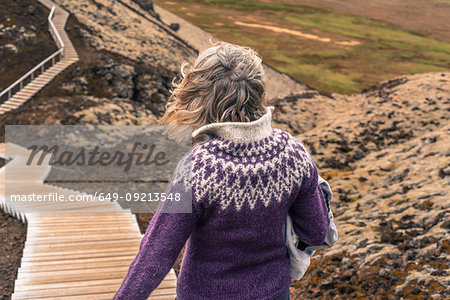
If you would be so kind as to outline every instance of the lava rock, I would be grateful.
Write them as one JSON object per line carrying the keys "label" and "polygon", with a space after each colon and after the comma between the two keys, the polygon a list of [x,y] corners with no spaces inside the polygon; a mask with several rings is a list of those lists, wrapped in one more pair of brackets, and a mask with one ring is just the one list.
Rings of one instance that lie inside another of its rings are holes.
{"label": "lava rock", "polygon": [[179,23],[172,23],[169,25],[170,29],[171,29],[176,32],[180,29],[180,27]]}

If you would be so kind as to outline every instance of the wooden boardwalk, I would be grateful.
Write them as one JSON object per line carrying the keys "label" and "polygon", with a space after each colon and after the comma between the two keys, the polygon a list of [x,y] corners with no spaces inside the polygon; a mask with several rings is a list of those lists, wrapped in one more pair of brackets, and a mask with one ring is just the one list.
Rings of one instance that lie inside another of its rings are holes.
{"label": "wooden boardwalk", "polygon": [[[47,164],[25,166],[28,151],[20,146],[8,144],[8,153],[14,153],[13,157],[9,157],[6,165],[0,169],[0,206],[6,211],[25,221],[27,225],[27,236],[20,268],[18,272],[12,299],[112,299],[126,274],[130,264],[138,252],[141,236],[135,217],[129,210],[122,209],[117,203],[96,201],[86,204],[59,202],[47,204],[26,202],[14,203],[7,201],[5,190],[5,172],[8,172],[8,193],[16,191],[21,194],[57,192],[64,195],[81,193],[45,184],[43,183],[50,169]],[[149,299],[174,299],[176,295],[176,276],[172,269]],[[45,212],[35,213],[29,212],[35,205],[46,205]],[[5,144],[0,144],[0,156],[5,158]],[[25,171],[27,180],[22,180]]]}

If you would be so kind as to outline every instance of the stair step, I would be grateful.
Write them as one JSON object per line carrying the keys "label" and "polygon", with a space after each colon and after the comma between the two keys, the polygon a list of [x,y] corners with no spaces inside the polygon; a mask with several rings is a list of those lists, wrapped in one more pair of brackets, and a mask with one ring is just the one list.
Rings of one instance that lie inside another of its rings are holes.
{"label": "stair step", "polygon": [[28,100],[23,99],[25,100],[9,100],[3,103],[8,104],[21,104],[27,101]]}
{"label": "stair step", "polygon": [[28,93],[30,93],[28,94],[33,93],[33,94],[39,90],[41,87],[42,89],[42,85],[37,85],[31,86],[29,85],[20,92]]}
{"label": "stair step", "polygon": [[58,75],[59,74],[61,70],[59,69],[55,69],[49,72],[46,72],[45,74],[53,77]]}
{"label": "stair step", "polygon": [[62,59],[64,60],[61,60],[58,64],[58,66],[67,66],[67,65],[72,63],[72,62],[65,58]]}
{"label": "stair step", "polygon": [[44,85],[51,81],[52,80],[42,79],[38,79],[29,84],[35,84]]}
{"label": "stair step", "polygon": [[52,77],[39,77],[32,82],[32,83],[43,82],[47,83],[48,82],[52,80],[55,76],[50,76]]}
{"label": "stair step", "polygon": [[49,69],[42,75],[55,75],[53,74],[58,73],[60,68],[58,68],[60,67],[56,65],[50,69]]}
{"label": "stair step", "polygon": [[[13,105],[11,106],[17,105],[17,107],[18,107],[24,104],[26,101],[22,101],[24,102],[9,102],[8,105]],[[6,102],[5,103],[6,105]]]}
{"label": "stair step", "polygon": [[61,66],[57,66],[57,67],[51,70],[45,72],[46,75],[50,75],[53,76],[59,73],[61,70],[62,69]]}
{"label": "stair step", "polygon": [[39,86],[32,86],[28,87],[28,86],[22,90],[18,93],[19,95],[23,96],[31,94],[33,94],[41,87],[43,86],[41,85]]}
{"label": "stair step", "polygon": [[49,83],[44,84],[38,83],[34,84],[30,84],[30,88],[37,88],[38,90],[42,88],[48,84]]}
{"label": "stair step", "polygon": [[3,107],[13,109],[15,109],[21,106],[19,105],[15,105],[3,103],[1,106],[3,109]]}
{"label": "stair step", "polygon": [[33,82],[29,84],[22,90],[20,91],[23,91],[30,92],[35,90],[41,86],[42,85],[38,85],[34,84],[33,86]]}
{"label": "stair step", "polygon": [[44,74],[46,73],[42,74],[35,79],[49,79],[53,78],[53,76],[48,74]]}
{"label": "stair step", "polygon": [[22,95],[25,96],[29,96],[30,98],[35,95],[37,91],[33,91],[33,92],[23,90],[20,92],[22,97]]}
{"label": "stair step", "polygon": [[14,100],[16,99],[21,100],[28,99],[28,97],[26,96],[22,96],[17,94],[19,93],[15,94],[12,98],[11,96],[10,100],[14,99]]}
{"label": "stair step", "polygon": [[42,74],[39,76],[34,79],[36,80],[42,80],[51,79],[55,77],[56,76],[53,72],[58,71],[54,69],[52,71],[52,73],[46,73]]}
{"label": "stair step", "polygon": [[70,65],[74,62],[64,60],[62,62],[61,60],[59,67],[63,69],[68,68],[66,67]]}
{"label": "stair step", "polygon": [[27,97],[26,99],[15,99],[11,100],[11,99],[4,103],[24,103],[31,98]]}
{"label": "stair step", "polygon": [[38,81],[34,81],[28,85],[32,86],[44,86],[50,82],[48,81],[36,80]]}

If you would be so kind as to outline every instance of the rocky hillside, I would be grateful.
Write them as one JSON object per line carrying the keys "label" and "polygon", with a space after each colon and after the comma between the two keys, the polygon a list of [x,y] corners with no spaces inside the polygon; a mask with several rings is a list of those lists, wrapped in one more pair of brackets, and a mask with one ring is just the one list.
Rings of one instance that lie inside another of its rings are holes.
{"label": "rocky hillside", "polygon": [[362,93],[349,96],[334,94],[330,96],[311,93],[275,100],[271,102],[276,106],[275,125],[295,134],[306,143],[319,166],[320,174],[329,181],[334,193],[333,209],[340,237],[335,246],[317,256],[305,278],[293,285],[292,294],[302,298],[352,297],[364,298],[370,295],[379,295],[381,299],[390,298],[426,299],[433,294],[433,299],[443,299],[449,296],[448,291],[450,283],[449,261],[450,255],[450,199],[449,195],[450,177],[450,113],[450,73],[433,73],[399,77],[372,87]]}
{"label": "rocky hillside", "polygon": [[[268,99],[267,104],[275,106],[274,126],[288,131],[302,139],[309,148],[319,167],[320,174],[329,181],[334,193],[332,206],[340,236],[338,243],[332,248],[317,253],[308,272],[302,280],[293,283],[291,294],[294,299],[328,298],[423,299],[444,299],[449,297],[450,277],[449,265],[450,239],[450,166],[449,138],[450,128],[450,73],[429,73],[398,77],[353,95],[325,94],[312,90],[282,98]],[[176,27],[163,23],[152,9],[151,2],[139,0],[105,0],[56,1],[72,13],[66,26],[81,59],[24,106],[0,117],[0,126],[7,124],[155,124],[162,113],[170,93],[172,79],[176,76],[182,63],[193,59],[197,51],[173,33]],[[144,231],[148,220],[141,218]]]}
{"label": "rocky hillside", "polygon": [[197,52],[178,38],[170,27],[160,21],[154,12],[150,1],[144,0],[82,0],[78,1],[64,0],[58,0],[54,2],[71,12],[78,21],[84,25],[80,32],[82,36],[95,50],[105,50],[133,60],[148,63],[155,67],[161,67],[173,71],[179,71],[181,64],[187,61],[192,61]]}

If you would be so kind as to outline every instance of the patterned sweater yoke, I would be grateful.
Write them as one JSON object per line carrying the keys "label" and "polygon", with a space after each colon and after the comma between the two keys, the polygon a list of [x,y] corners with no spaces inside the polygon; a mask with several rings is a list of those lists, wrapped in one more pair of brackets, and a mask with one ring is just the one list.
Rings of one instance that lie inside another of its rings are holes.
{"label": "patterned sweater yoke", "polygon": [[282,226],[289,212],[292,219],[294,229],[301,241],[310,245],[321,245],[325,239],[329,221],[323,193],[318,184],[318,173],[316,165],[302,142],[284,131],[272,128],[271,123],[273,107],[269,107],[261,118],[252,122],[231,122],[206,125],[193,132],[193,138],[207,139],[195,145],[190,153],[180,162],[166,193],[189,190],[192,195],[192,213],[157,213],[152,219],[142,241],[139,252],[114,299],[145,299],[158,285],[172,266],[185,243],[186,247],[177,284],[178,299],[274,299],[290,286],[289,260],[282,232]]}

